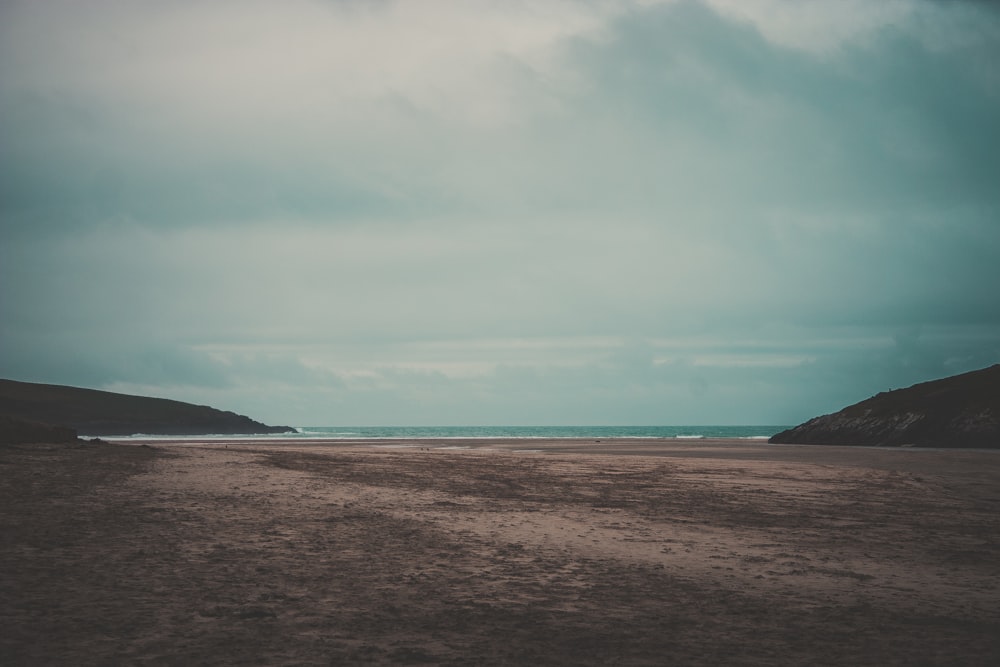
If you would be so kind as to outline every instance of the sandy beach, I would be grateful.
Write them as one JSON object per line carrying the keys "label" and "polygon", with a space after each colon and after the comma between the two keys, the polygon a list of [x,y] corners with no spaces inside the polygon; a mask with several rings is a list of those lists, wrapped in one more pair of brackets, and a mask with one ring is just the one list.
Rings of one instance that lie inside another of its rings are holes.
{"label": "sandy beach", "polygon": [[777,445],[730,440],[297,441],[293,444],[238,440],[0,447],[0,665],[176,664],[287,665],[371,664],[522,665],[1000,665],[1000,451],[893,449]]}

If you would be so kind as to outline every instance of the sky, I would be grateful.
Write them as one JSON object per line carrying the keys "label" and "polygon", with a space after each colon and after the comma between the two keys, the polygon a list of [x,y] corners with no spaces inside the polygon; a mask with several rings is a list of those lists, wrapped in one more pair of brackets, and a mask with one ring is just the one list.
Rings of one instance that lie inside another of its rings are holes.
{"label": "sky", "polygon": [[172,398],[239,412],[269,423],[300,425],[794,424],[888,390],[1000,363],[1000,12],[991,3],[955,0],[633,0],[282,0],[88,0],[0,0],[0,377]]}

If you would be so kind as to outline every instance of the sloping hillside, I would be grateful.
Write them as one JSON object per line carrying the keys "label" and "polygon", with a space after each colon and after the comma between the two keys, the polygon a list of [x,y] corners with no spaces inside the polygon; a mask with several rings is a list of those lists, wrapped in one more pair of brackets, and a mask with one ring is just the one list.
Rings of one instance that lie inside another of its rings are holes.
{"label": "sloping hillside", "polygon": [[985,369],[914,385],[908,388],[882,393],[832,414],[818,417],[771,437],[770,443],[897,446],[908,445],[943,447],[967,447],[1000,448],[1000,364]]}
{"label": "sloping hillside", "polygon": [[0,415],[26,421],[62,426],[74,429],[82,435],[129,435],[137,433],[169,435],[233,434],[261,434],[291,432],[291,427],[265,425],[244,416],[211,408],[172,400],[137,396],[73,387],[0,380]]}

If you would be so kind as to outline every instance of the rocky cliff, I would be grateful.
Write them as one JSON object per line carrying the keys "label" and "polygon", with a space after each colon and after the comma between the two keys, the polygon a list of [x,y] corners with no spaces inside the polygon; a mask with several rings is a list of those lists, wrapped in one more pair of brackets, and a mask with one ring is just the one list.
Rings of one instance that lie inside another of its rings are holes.
{"label": "rocky cliff", "polygon": [[50,385],[0,380],[0,417],[65,427],[76,430],[80,435],[129,435],[137,433],[165,435],[242,434],[265,434],[290,432],[295,429],[284,426],[268,426],[241,415],[212,408],[172,400],[137,396],[57,385]]}
{"label": "rocky cliff", "polygon": [[919,446],[1000,448],[1000,364],[988,368],[938,380],[917,384],[908,388],[882,393],[830,415],[821,416],[771,437],[770,443],[892,446],[911,445]]}
{"label": "rocky cliff", "polygon": [[0,415],[0,444],[59,443],[76,442],[78,438],[76,430],[70,428],[37,423]]}

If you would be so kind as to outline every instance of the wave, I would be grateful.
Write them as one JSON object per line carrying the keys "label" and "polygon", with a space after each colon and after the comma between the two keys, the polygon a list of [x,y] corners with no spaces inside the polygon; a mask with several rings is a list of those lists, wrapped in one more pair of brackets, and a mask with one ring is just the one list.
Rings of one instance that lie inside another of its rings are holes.
{"label": "wave", "polygon": [[418,439],[525,439],[576,439],[599,438],[632,439],[657,438],[685,439],[732,438],[765,440],[788,427],[780,425],[718,425],[634,426],[584,426],[395,426],[391,427],[351,426],[340,427],[324,426],[301,427],[296,435],[340,439],[370,439],[383,440]]}
{"label": "wave", "polygon": [[293,432],[285,434],[214,434],[191,436],[136,434],[123,438],[119,436],[106,436],[116,440],[183,440],[187,441],[224,439],[290,441],[312,439],[335,440],[383,440],[388,442],[411,440],[482,440],[497,439],[530,441],[544,439],[550,440],[567,439],[660,439],[697,440],[713,438],[727,438],[751,440],[766,440],[776,433],[785,430],[788,426],[757,425],[598,426],[397,426],[387,427],[365,426],[297,426]]}

